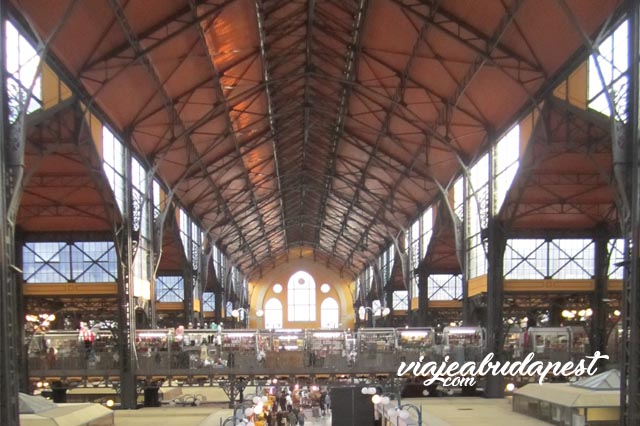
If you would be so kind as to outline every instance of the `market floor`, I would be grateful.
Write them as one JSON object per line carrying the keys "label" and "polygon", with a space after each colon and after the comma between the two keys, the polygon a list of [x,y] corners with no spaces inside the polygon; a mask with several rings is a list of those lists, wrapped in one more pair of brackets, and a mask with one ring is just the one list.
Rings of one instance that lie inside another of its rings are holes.
{"label": "market floor", "polygon": [[[409,403],[422,408],[424,426],[461,426],[465,425],[482,426],[509,426],[513,425],[524,426],[548,426],[549,423],[530,417],[512,411],[511,398],[495,399],[490,399],[479,397],[439,397],[437,398],[406,398],[402,400],[402,404]],[[409,425],[416,425],[410,421]]]}
{"label": "market floor", "polygon": [[[498,399],[487,399],[479,397],[441,397],[437,398],[406,398],[401,402],[412,404],[422,408],[423,414],[423,426],[461,426],[465,425],[484,426],[508,426],[516,424],[520,426],[541,426],[549,424],[542,421],[513,412],[511,405],[510,398]],[[157,426],[161,425],[182,426],[219,426],[232,415],[232,410],[227,407],[224,392],[218,388],[185,388],[181,389],[183,394],[199,395],[205,403],[198,407],[166,406],[155,408],[144,408],[137,410],[115,410],[115,426]],[[307,409],[305,426],[331,426],[331,417],[317,418],[312,417],[311,411]],[[415,417],[407,424],[411,426],[417,425]]]}
{"label": "market floor", "polygon": [[[542,421],[513,412],[509,399],[459,398],[438,398],[404,399],[402,403],[410,403],[423,408],[423,426],[461,426],[465,425],[484,426],[508,426],[516,424],[520,426],[541,426],[549,424]],[[115,426],[156,426],[161,425],[184,426],[219,426],[230,416],[233,411],[227,408],[201,406],[199,407],[175,407],[145,408],[131,411],[119,410],[115,412]],[[304,426],[331,426],[331,417],[313,418],[309,412]],[[408,425],[417,425],[414,418]]]}
{"label": "market floor", "polygon": [[[119,410],[115,411],[115,426],[156,426],[160,425],[183,426],[220,426],[224,420],[232,415],[232,410],[224,408],[219,408],[203,406],[199,407],[174,407],[144,408],[137,410]],[[331,426],[331,417],[327,416],[323,418],[312,418],[309,412],[304,426]]]}

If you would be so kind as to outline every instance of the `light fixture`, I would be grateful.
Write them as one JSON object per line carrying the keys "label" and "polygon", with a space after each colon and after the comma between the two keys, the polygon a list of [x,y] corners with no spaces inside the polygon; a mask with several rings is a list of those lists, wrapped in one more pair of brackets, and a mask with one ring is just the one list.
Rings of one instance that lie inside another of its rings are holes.
{"label": "light fixture", "polygon": [[382,316],[385,317],[390,314],[390,308],[386,307],[382,309]]}
{"label": "light fixture", "polygon": [[253,413],[253,408],[251,407],[249,407],[244,410],[244,413],[246,417],[250,417]]}
{"label": "light fixture", "polygon": [[114,405],[114,401],[111,399],[110,399],[106,401],[106,406],[110,408],[112,408]]}
{"label": "light fixture", "polygon": [[621,311],[617,309],[615,311],[614,309],[613,315],[617,317],[619,317],[621,315]]}
{"label": "light fixture", "polygon": [[512,383],[508,383],[505,388],[507,392],[513,392],[515,390],[516,386]]}
{"label": "light fixture", "polygon": [[283,288],[281,284],[277,283],[273,285],[272,289],[274,293],[279,294],[282,292]]}
{"label": "light fixture", "polygon": [[325,283],[321,285],[320,290],[321,292],[325,294],[329,292],[331,290],[331,286],[329,284]]}
{"label": "light fixture", "polygon": [[403,409],[401,410],[400,410],[398,414],[401,419],[405,420],[409,418],[409,412]]}
{"label": "light fixture", "polygon": [[380,402],[380,403],[384,405],[388,405],[390,402],[390,398],[387,396],[382,396]]}
{"label": "light fixture", "polygon": [[376,394],[375,394],[371,397],[371,401],[375,404],[377,404],[381,402],[382,397],[380,395]]}
{"label": "light fixture", "polygon": [[361,389],[361,393],[364,395],[374,395],[378,392],[377,391],[376,387],[366,387],[366,386]]}
{"label": "light fixture", "polygon": [[397,413],[398,410],[397,409],[392,407],[387,410],[387,413],[388,417],[395,417]]}
{"label": "light fixture", "polygon": [[365,320],[366,314],[366,310],[364,306],[360,306],[360,307],[358,310],[358,315],[360,320]]}
{"label": "light fixture", "polygon": [[240,313],[241,312],[237,309],[233,309],[231,313],[232,317],[237,318],[239,317]]}
{"label": "light fixture", "polygon": [[259,318],[264,316],[264,310],[260,309],[259,308],[256,312],[256,316],[259,317]]}

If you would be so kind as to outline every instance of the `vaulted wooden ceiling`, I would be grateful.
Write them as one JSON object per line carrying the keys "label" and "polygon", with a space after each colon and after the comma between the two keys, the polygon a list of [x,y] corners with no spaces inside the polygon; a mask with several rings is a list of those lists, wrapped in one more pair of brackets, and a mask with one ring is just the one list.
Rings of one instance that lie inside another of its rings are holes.
{"label": "vaulted wooden ceiling", "polygon": [[96,107],[148,165],[157,166],[158,176],[243,270],[250,272],[268,264],[294,248],[302,248],[342,269],[358,272],[404,226],[435,199],[459,173],[462,162],[468,163],[528,108],[543,98],[582,48],[585,35],[594,34],[623,2],[614,0],[508,0],[496,1],[364,0],[180,0],[164,1],[122,0],[13,0],[14,14],[43,41],[57,67],[86,104]]}

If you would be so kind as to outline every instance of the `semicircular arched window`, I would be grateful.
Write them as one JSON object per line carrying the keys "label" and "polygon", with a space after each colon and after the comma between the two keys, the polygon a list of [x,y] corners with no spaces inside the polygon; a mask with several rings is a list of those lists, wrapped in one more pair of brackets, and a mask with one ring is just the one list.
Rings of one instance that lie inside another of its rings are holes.
{"label": "semicircular arched window", "polygon": [[309,322],[316,321],[316,285],[312,276],[306,272],[302,271],[298,271],[291,276],[288,282],[287,289],[288,313],[288,321],[293,322]]}
{"label": "semicircular arched window", "polygon": [[321,304],[320,310],[321,312],[321,328],[339,328],[340,324],[340,311],[338,303],[334,298],[328,297]]}
{"label": "semicircular arched window", "polygon": [[265,329],[279,329],[283,327],[283,306],[281,302],[276,298],[271,298],[265,303],[264,308],[264,313]]}

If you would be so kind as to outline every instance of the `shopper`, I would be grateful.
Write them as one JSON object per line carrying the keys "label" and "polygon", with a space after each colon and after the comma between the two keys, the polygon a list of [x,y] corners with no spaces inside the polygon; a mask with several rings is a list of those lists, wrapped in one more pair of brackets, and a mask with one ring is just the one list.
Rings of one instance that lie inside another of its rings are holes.
{"label": "shopper", "polygon": [[296,426],[298,422],[298,420],[295,414],[292,410],[288,410],[286,418],[287,418],[287,425],[290,426]]}
{"label": "shopper", "polygon": [[306,415],[304,414],[304,410],[301,409],[297,415],[298,423],[300,426],[304,426]]}

